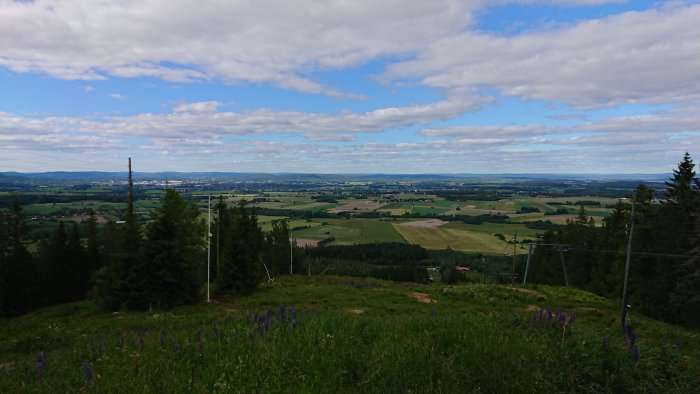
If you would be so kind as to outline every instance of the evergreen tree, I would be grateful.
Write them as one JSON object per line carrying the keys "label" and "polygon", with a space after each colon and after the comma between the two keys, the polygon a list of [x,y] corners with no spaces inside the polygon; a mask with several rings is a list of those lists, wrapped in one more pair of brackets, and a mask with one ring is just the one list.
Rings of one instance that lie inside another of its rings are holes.
{"label": "evergreen tree", "polygon": [[147,280],[147,289],[142,290],[149,295],[146,299],[148,305],[141,305],[142,308],[148,306],[167,308],[192,302],[197,299],[202,281],[197,273],[206,255],[202,255],[205,231],[204,222],[199,219],[199,211],[196,205],[191,204],[186,201],[173,189],[167,189],[162,200],[162,205],[152,213],[152,221],[148,226],[147,231],[148,239],[145,250],[146,259],[145,270],[141,273]]}
{"label": "evergreen tree", "polygon": [[266,263],[271,276],[275,276],[289,272],[290,256],[291,251],[290,247],[289,230],[286,220],[276,220],[271,222],[271,230],[266,238],[265,265]]}
{"label": "evergreen tree", "polygon": [[36,276],[33,258],[26,248],[28,240],[28,226],[24,212],[18,201],[14,200],[11,209],[4,215],[4,224],[6,237],[5,242],[1,242],[4,252],[0,258],[2,271],[0,275],[0,281],[4,281],[4,293],[1,298],[3,299],[3,307],[2,312],[7,315],[22,314],[39,303],[36,297]]}
{"label": "evergreen tree", "polygon": [[130,197],[123,223],[117,230],[116,239],[114,246],[114,251],[108,264],[98,271],[95,277],[95,295],[98,305],[107,310],[132,309],[139,309],[146,305],[148,294],[143,290],[147,288],[147,279],[141,274],[145,271],[143,253],[143,240],[140,227],[133,206],[133,202]]}
{"label": "evergreen tree", "polygon": [[86,240],[85,255],[90,272],[93,273],[102,266],[102,254],[101,250],[103,247],[101,244],[100,233],[96,217],[94,211],[90,210],[88,218],[83,223],[83,230]]}
{"label": "evergreen tree", "polygon": [[84,299],[90,286],[92,271],[90,262],[88,262],[86,252],[82,244],[81,233],[77,223],[73,223],[69,232],[66,244],[66,259],[68,264],[65,268],[68,272],[68,278],[70,278],[66,291],[69,300],[79,300]]}
{"label": "evergreen tree", "polygon": [[230,223],[226,232],[226,239],[222,239],[223,245],[216,285],[216,289],[219,294],[250,294],[262,279],[264,274],[262,255],[264,239],[255,214],[246,208],[246,204],[243,200],[238,207],[234,207],[229,210]]}

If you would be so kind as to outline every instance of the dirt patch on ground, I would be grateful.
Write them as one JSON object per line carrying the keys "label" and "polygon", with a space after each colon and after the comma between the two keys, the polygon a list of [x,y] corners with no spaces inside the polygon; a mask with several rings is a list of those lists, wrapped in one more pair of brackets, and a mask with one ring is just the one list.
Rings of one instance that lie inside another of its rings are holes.
{"label": "dirt patch on ground", "polygon": [[400,224],[403,226],[415,227],[426,228],[436,228],[448,223],[448,222],[438,219],[428,219],[430,220],[416,221]]}
{"label": "dirt patch on ground", "polygon": [[319,242],[321,242],[319,240],[307,239],[299,238],[295,238],[296,244],[299,247],[317,247]]}
{"label": "dirt patch on ground", "polygon": [[529,312],[527,313],[535,312],[539,312],[541,308],[535,305],[528,305],[527,307],[522,310],[525,312]]}
{"label": "dirt patch on ground", "polygon": [[539,297],[547,298],[546,297],[543,293],[541,293],[530,289],[515,287],[504,287],[504,288],[520,292],[525,293]]}
{"label": "dirt patch on ground", "polygon": [[424,303],[437,303],[437,300],[431,298],[428,294],[416,292],[412,292],[411,291],[410,296],[414,298],[419,302]]}
{"label": "dirt patch on ground", "polygon": [[343,212],[364,212],[373,211],[387,204],[382,203],[375,201],[359,201],[357,202],[348,204],[336,207],[329,210],[329,212],[335,214]]}
{"label": "dirt patch on ground", "polygon": [[346,311],[352,314],[360,315],[361,314],[365,313],[365,309],[359,308],[347,308]]}
{"label": "dirt patch on ground", "polygon": [[464,209],[475,209],[476,207],[476,205],[470,204],[468,205],[467,205],[461,208]]}

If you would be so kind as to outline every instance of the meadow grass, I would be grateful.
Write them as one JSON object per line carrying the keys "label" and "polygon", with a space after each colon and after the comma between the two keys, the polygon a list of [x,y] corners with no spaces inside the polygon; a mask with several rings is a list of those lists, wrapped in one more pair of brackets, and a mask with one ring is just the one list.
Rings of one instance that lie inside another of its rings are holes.
{"label": "meadow grass", "polygon": [[700,344],[697,333],[636,316],[635,337],[618,329],[616,303],[579,290],[542,286],[524,288],[493,285],[434,286],[404,284],[352,278],[295,276],[281,278],[250,296],[164,311],[110,314],[95,312],[89,302],[60,305],[17,318],[5,319],[0,327],[0,392],[369,392],[373,393],[438,392],[692,392],[700,385],[698,351]]}
{"label": "meadow grass", "polygon": [[405,238],[408,243],[416,244],[428,249],[450,249],[468,252],[503,253],[505,248],[510,244],[501,240],[490,233],[486,232],[477,232],[466,230],[459,224],[452,225],[458,228],[453,228],[447,225],[436,228],[432,228],[408,226],[398,224],[393,227]]}
{"label": "meadow grass", "polygon": [[331,244],[348,244],[363,243],[386,242],[395,242],[406,243],[404,239],[395,229],[392,225],[392,222],[385,219],[366,219],[355,218],[351,219],[323,219],[315,220],[314,222],[326,223],[319,226],[308,229],[304,229],[292,232],[295,237],[321,240],[330,237],[334,237],[335,241]]}

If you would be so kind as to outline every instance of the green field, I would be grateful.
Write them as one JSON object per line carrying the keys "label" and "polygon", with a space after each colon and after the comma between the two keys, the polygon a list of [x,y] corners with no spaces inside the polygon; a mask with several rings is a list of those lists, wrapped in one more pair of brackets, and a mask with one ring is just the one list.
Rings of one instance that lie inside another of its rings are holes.
{"label": "green field", "polygon": [[297,238],[320,240],[331,237],[335,238],[334,244],[348,244],[363,243],[386,242],[406,242],[392,225],[392,222],[384,219],[323,219],[322,224],[313,228],[294,231],[293,236]]}
{"label": "green field", "polygon": [[469,231],[457,228],[429,228],[415,227],[397,224],[393,227],[405,238],[408,243],[416,244],[428,249],[450,249],[468,252],[499,253],[504,253],[509,244],[490,234],[479,232]]}
{"label": "green field", "polygon": [[634,345],[619,331],[618,303],[578,290],[546,286],[516,287],[477,284],[453,286],[414,285],[344,277],[281,277],[247,297],[218,300],[168,311],[105,313],[95,311],[90,301],[55,306],[16,318],[0,320],[0,392],[210,392],[214,393],[285,392],[397,393],[418,392],[478,393],[623,392],[695,392],[700,385],[700,337],[697,331],[686,330],[632,314],[636,336]]}

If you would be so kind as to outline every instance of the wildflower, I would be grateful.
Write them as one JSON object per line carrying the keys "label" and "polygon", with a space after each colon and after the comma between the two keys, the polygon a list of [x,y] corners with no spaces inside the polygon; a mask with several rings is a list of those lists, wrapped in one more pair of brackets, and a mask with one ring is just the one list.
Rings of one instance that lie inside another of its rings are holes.
{"label": "wildflower", "polygon": [[628,333],[630,344],[633,345],[634,345],[636,340],[636,333],[633,332],[632,329],[629,329],[629,335]]}
{"label": "wildflower", "polygon": [[86,382],[88,383],[92,380],[93,376],[93,372],[90,366],[87,362],[84,362],[82,366],[84,377]]}
{"label": "wildflower", "polygon": [[165,342],[166,337],[166,333],[165,330],[161,330],[160,335],[160,346],[163,347]]}
{"label": "wildflower", "polygon": [[567,317],[565,313],[564,312],[560,312],[558,315],[558,325],[561,326],[565,324],[566,322]]}
{"label": "wildflower", "polygon": [[121,333],[119,337],[119,344],[121,348],[122,346],[123,348],[126,337],[127,336],[123,333]]}
{"label": "wildflower", "polygon": [[680,350],[682,345],[682,343],[678,340],[676,340],[674,345],[676,349],[676,350]]}
{"label": "wildflower", "polygon": [[36,360],[36,366],[39,373],[43,373],[43,372],[45,368],[45,363],[46,359],[44,353],[42,353],[44,352],[40,353]]}
{"label": "wildflower", "polygon": [[607,335],[606,335],[602,337],[601,342],[601,346],[603,347],[607,347],[609,339]]}
{"label": "wildflower", "polygon": [[569,324],[573,323],[576,319],[576,315],[575,314],[574,309],[570,309],[569,316]]}
{"label": "wildflower", "polygon": [[632,355],[633,360],[638,363],[640,356],[639,348],[635,345],[634,344]]}
{"label": "wildflower", "polygon": [[278,308],[278,318],[284,322],[286,309],[284,305],[280,304]]}

